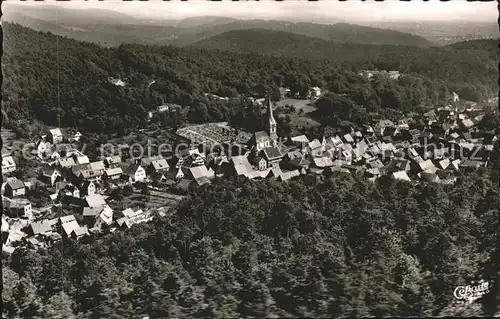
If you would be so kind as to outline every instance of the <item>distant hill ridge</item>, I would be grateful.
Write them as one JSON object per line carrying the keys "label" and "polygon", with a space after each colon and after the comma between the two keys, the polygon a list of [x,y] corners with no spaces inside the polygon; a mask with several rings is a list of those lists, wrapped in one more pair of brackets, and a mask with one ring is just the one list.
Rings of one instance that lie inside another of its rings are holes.
{"label": "distant hill ridge", "polygon": [[230,31],[250,29],[262,29],[287,32],[334,42],[344,42],[364,44],[405,45],[426,47],[434,44],[420,36],[387,29],[376,28],[345,23],[329,24],[321,24],[305,22],[289,22],[285,21],[253,19],[249,20],[242,20],[226,17],[207,16],[186,18],[181,20],[153,19],[129,16],[121,13],[105,10],[76,10],[47,5],[33,7],[13,5],[4,6],[4,21],[14,22],[41,31],[47,31],[81,40],[115,46],[125,43],[133,43],[184,46]]}

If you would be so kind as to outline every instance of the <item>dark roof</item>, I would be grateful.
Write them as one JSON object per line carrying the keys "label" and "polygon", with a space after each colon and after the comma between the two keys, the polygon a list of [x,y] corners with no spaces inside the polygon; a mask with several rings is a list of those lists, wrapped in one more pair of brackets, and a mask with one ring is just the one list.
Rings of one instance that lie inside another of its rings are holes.
{"label": "dark roof", "polygon": [[259,131],[254,133],[254,138],[256,143],[262,143],[268,141],[270,141],[270,137],[269,136],[266,132],[262,131]]}
{"label": "dark roof", "polygon": [[265,148],[262,150],[265,156],[268,160],[271,160],[279,158],[283,156],[279,148],[275,147],[267,147],[269,148]]}
{"label": "dark roof", "polygon": [[135,174],[135,173],[141,166],[138,164],[131,164],[124,170],[123,174],[126,175],[131,175]]}

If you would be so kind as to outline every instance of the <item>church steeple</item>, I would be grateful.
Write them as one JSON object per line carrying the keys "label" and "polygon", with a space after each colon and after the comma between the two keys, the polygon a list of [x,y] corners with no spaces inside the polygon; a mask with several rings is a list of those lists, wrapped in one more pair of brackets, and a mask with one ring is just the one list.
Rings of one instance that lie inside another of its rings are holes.
{"label": "church steeple", "polygon": [[274,144],[276,144],[278,138],[276,128],[277,130],[277,126],[276,121],[273,115],[272,105],[271,100],[269,93],[268,92],[267,99],[267,104],[268,122],[269,135]]}

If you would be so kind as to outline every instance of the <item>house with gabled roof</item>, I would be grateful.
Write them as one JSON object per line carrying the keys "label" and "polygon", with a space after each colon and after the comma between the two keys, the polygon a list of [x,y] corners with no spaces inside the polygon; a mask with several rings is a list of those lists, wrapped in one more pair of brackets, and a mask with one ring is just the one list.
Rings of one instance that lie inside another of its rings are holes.
{"label": "house with gabled roof", "polygon": [[72,231],[70,236],[74,239],[76,240],[80,239],[85,236],[89,235],[89,232],[87,226],[82,226],[77,228]]}
{"label": "house with gabled roof", "polygon": [[60,158],[57,163],[59,164],[57,165],[63,169],[68,169],[72,168],[72,167],[77,165],[73,158],[72,157],[69,157],[65,158]]}
{"label": "house with gabled roof", "polygon": [[47,219],[42,220],[30,223],[27,229],[28,235],[47,235],[51,233],[53,231]]}
{"label": "house with gabled roof", "polygon": [[278,181],[287,181],[295,177],[300,176],[300,171],[298,170],[294,170],[292,171],[288,171],[282,172],[282,174],[278,177]]}
{"label": "house with gabled roof", "polygon": [[11,173],[15,171],[17,167],[16,168],[16,164],[14,161],[13,157],[9,155],[7,156],[2,155],[2,174],[6,174]]}
{"label": "house with gabled roof", "polygon": [[105,205],[107,203],[106,202],[103,196],[99,194],[91,194],[93,195],[89,195],[84,198],[84,206],[89,207],[101,207]]}
{"label": "house with gabled roof", "polygon": [[144,180],[146,177],[146,172],[144,168],[141,165],[137,164],[131,164],[124,170],[123,175],[124,176],[128,178],[128,180],[132,183],[145,181]]}
{"label": "house with gabled roof", "polygon": [[241,156],[232,156],[229,162],[230,164],[228,165],[229,171],[230,174],[238,176],[245,175],[252,172],[253,171],[253,167],[252,166],[249,162],[247,157],[243,155],[239,155]]}
{"label": "house with gabled roof", "polygon": [[123,173],[123,171],[121,167],[115,167],[113,168],[109,168],[104,171],[103,178],[108,182],[116,181],[120,179],[120,178]]}
{"label": "house with gabled roof", "polygon": [[39,179],[44,182],[50,185],[54,185],[57,181],[61,180],[62,178],[61,172],[54,166],[47,166],[43,167],[40,173]]}
{"label": "house with gabled roof", "polygon": [[54,128],[56,129],[50,129],[49,132],[49,138],[52,143],[55,144],[61,143],[63,140],[63,136],[61,130],[58,128]]}
{"label": "house with gabled roof", "polygon": [[267,167],[273,167],[278,166],[282,159],[284,154],[281,152],[280,148],[276,147],[269,147],[262,149],[259,154],[260,157],[265,159],[267,163]]}
{"label": "house with gabled roof", "polygon": [[20,180],[19,179],[15,179],[15,180],[8,181],[6,185],[5,186],[5,195],[8,196],[13,197],[24,196],[26,192],[24,183]]}
{"label": "house with gabled roof", "polygon": [[308,147],[307,145],[307,150],[310,155],[315,156],[319,155],[322,153],[323,149],[322,143],[317,139],[312,140],[314,141],[309,142]]}
{"label": "house with gabled roof", "polygon": [[112,155],[114,156],[109,156],[104,159],[104,163],[107,168],[114,168],[119,166],[122,161],[121,156],[119,155]]}
{"label": "house with gabled roof", "polygon": [[163,158],[158,158],[160,159],[155,159],[151,161],[151,163],[147,166],[146,171],[147,174],[159,173],[166,172],[168,171],[170,167],[167,161]]}
{"label": "house with gabled roof", "polygon": [[410,182],[411,180],[407,174],[406,171],[399,171],[391,174],[392,179],[397,180],[402,180]]}

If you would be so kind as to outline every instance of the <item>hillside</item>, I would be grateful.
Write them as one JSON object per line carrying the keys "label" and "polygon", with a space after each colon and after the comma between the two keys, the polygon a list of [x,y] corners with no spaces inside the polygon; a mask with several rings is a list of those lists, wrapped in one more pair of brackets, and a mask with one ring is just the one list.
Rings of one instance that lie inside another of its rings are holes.
{"label": "hillside", "polygon": [[[3,310],[7,318],[133,318],[251,318],[400,317],[496,317],[500,298],[495,281],[498,276],[498,258],[500,251],[495,233],[498,229],[498,171],[490,174],[479,173],[462,176],[455,185],[447,186],[433,183],[416,185],[383,179],[374,184],[362,178],[343,173],[335,173],[323,179],[309,175],[288,182],[217,179],[210,185],[191,189],[188,197],[170,217],[156,218],[154,222],[135,225],[130,229],[78,240],[65,240],[50,249],[27,250],[17,249],[10,259],[3,259]],[[475,303],[463,303],[452,296],[453,289],[480,279],[491,282],[491,291]]]}
{"label": "hillside", "polygon": [[344,42],[370,44],[429,46],[433,44],[420,36],[384,29],[374,28],[341,23],[332,25],[309,23],[295,23],[283,21],[267,20],[239,20],[234,18],[205,16],[188,18],[179,20],[148,19],[129,16],[112,11],[90,10],[77,10],[47,5],[31,6],[5,5],[3,21],[14,22],[38,30],[51,32],[83,41],[88,41],[110,46],[116,46],[122,43],[132,43],[185,46],[209,37],[230,31],[258,28],[269,30],[284,31],[335,42]]}
{"label": "hillside", "polygon": [[[445,103],[450,91],[456,91],[466,100],[480,100],[491,95],[497,87],[497,52],[489,50],[489,46],[474,49],[434,48],[348,44],[335,44],[327,41],[283,32],[264,30],[241,30],[218,36],[216,45],[235,52],[215,50],[193,47],[181,48],[170,46],[123,45],[115,48],[104,48],[96,45],[32,30],[15,24],[4,23],[3,90],[3,108],[10,119],[38,119],[49,125],[79,126],[82,130],[97,131],[116,131],[143,125],[147,111],[166,101],[187,107],[193,106],[187,120],[195,122],[225,121],[245,106],[239,101],[225,103],[208,100],[204,92],[235,98],[244,97],[263,85],[274,87],[285,86],[296,92],[301,92],[312,86],[324,87],[335,93],[352,95],[355,103],[369,110],[384,108],[407,110],[423,105],[437,106]],[[406,75],[398,81],[378,81],[371,83],[357,76],[358,70],[374,68],[400,71]],[[108,81],[110,77],[119,78],[128,84],[124,87],[115,86]],[[211,49],[210,40],[203,41]]]}
{"label": "hillside", "polygon": [[202,31],[198,30],[189,30],[185,35],[190,35],[178,40],[176,44],[185,45],[213,36],[233,31],[252,29],[263,29],[273,31],[278,31],[287,32],[298,35],[303,35],[319,39],[340,43],[379,44],[392,45],[429,46],[433,44],[421,37],[386,29],[382,29],[360,26],[352,24],[340,23],[330,25],[300,22],[302,23],[295,23],[283,21],[269,20],[256,20],[240,20],[225,24],[221,24],[214,26],[204,27]]}
{"label": "hillside", "polygon": [[[495,40],[484,40],[472,41],[468,44],[457,44],[446,47],[440,47],[422,48],[409,46],[367,45],[347,43],[335,43],[320,39],[285,32],[260,29],[250,29],[246,30],[230,31],[195,43],[191,45],[193,47],[235,52],[247,52],[288,57],[298,57],[312,59],[323,59],[341,63],[357,61],[360,67],[367,67],[371,61],[385,60],[386,67],[404,72],[418,72],[426,75],[445,79],[448,74],[453,71],[455,63],[472,64],[476,67],[481,69],[489,75],[493,76],[496,71],[496,59],[498,55],[498,50],[492,50],[497,43]],[[425,63],[437,63],[443,63],[441,67],[437,69],[421,65]],[[416,71],[416,65],[426,71]]]}

